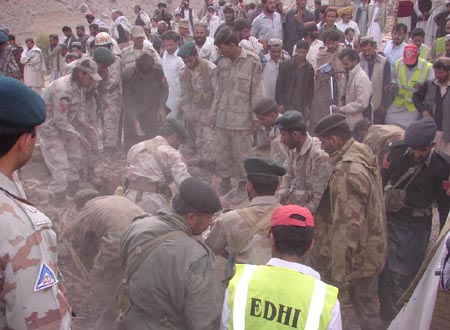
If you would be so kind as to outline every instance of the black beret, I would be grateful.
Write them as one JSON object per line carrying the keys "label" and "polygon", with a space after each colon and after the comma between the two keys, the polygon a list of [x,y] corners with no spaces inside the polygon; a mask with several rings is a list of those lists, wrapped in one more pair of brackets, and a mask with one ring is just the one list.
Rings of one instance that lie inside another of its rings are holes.
{"label": "black beret", "polygon": [[252,112],[256,115],[263,115],[272,111],[277,110],[277,105],[273,99],[265,97],[262,97],[257,103],[254,107]]}
{"label": "black beret", "polygon": [[46,118],[46,112],[44,100],[38,94],[22,83],[15,79],[3,76],[0,76],[0,123],[13,126],[26,128],[38,126],[44,122]]}
{"label": "black beret", "polygon": [[224,26],[217,30],[217,31],[214,37],[214,44],[216,45],[220,45],[233,35],[233,31],[227,26]]}
{"label": "black beret", "polygon": [[317,124],[314,130],[315,134],[318,136],[324,136],[328,132],[335,128],[348,126],[347,122],[346,121],[345,115],[337,113],[335,113],[327,116],[321,119]]}
{"label": "black beret", "polygon": [[159,2],[157,6],[158,7],[167,7],[166,3],[160,2]]}
{"label": "black beret", "polygon": [[404,141],[406,145],[412,148],[418,149],[425,148],[431,145],[435,138],[437,128],[434,120],[430,117],[426,117],[414,122],[407,128],[405,132]]}
{"label": "black beret", "polygon": [[2,44],[6,44],[8,41],[8,35],[7,35],[4,33],[0,31],[0,45]]}
{"label": "black beret", "polygon": [[182,139],[187,139],[188,137],[188,135],[184,127],[179,121],[174,118],[170,117],[166,118],[166,121],[175,131]]}
{"label": "black beret", "polygon": [[303,116],[299,111],[293,110],[288,110],[281,116],[276,119],[275,124],[278,128],[282,130],[286,130],[305,129],[306,127],[306,123]]}
{"label": "black beret", "polygon": [[255,175],[272,176],[276,177],[286,175],[286,170],[272,159],[260,158],[256,158],[253,157],[245,159],[244,163],[244,167],[247,175]]}
{"label": "black beret", "polygon": [[112,51],[107,48],[103,47],[99,47],[95,49],[93,56],[94,61],[101,64],[108,66],[114,63],[116,58]]}
{"label": "black beret", "polygon": [[186,179],[180,184],[178,193],[173,202],[175,206],[177,204],[182,204],[185,212],[189,210],[204,214],[213,214],[221,209],[221,203],[219,197],[214,189],[209,185],[198,179],[190,177]]}
{"label": "black beret", "polygon": [[194,55],[197,53],[197,49],[195,43],[196,42],[190,41],[185,43],[184,43],[179,50],[177,54],[178,56],[183,58],[186,57]]}

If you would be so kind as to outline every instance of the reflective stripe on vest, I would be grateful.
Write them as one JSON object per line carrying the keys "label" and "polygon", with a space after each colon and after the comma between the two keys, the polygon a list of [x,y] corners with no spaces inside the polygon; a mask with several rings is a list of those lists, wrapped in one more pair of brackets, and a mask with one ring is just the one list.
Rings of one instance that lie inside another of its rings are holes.
{"label": "reflective stripe on vest", "polygon": [[229,298],[228,305],[231,311],[229,330],[264,330],[293,329],[318,330],[326,329],[331,320],[331,312],[337,300],[338,289],[306,275],[293,270],[282,267],[246,265],[237,264],[235,274],[229,284]]}
{"label": "reflective stripe on vest", "polygon": [[444,37],[438,38],[436,42],[435,54],[438,55],[440,53],[445,53],[446,51],[445,43],[446,45],[445,35]]}
{"label": "reflective stripe on vest", "polygon": [[406,69],[406,65],[403,64],[402,59],[397,60],[395,63],[395,73],[397,77],[397,83],[400,78],[399,88],[396,96],[394,99],[393,104],[397,107],[405,106],[408,111],[413,112],[417,111],[412,101],[413,95],[416,90],[413,86],[417,83],[422,84],[427,80],[432,64],[423,59],[419,58],[419,62],[414,70],[413,75],[407,83]]}

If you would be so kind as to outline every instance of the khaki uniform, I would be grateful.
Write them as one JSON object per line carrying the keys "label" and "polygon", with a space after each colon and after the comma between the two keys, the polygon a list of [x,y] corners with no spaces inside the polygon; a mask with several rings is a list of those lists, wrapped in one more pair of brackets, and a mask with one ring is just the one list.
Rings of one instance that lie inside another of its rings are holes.
{"label": "khaki uniform", "polygon": [[363,143],[367,145],[372,149],[373,153],[377,156],[379,165],[381,165],[385,156],[388,152],[389,146],[392,141],[401,140],[404,138],[404,131],[401,127],[394,125],[371,125],[364,139]]}
{"label": "khaki uniform", "polygon": [[122,90],[121,67],[120,57],[116,55],[116,59],[114,63],[108,67],[108,78],[100,81],[97,88],[99,97],[99,103],[101,107],[101,112],[103,119],[103,137],[104,147],[110,147],[114,148],[117,147],[119,139],[119,125],[121,113],[122,95]]}
{"label": "khaki uniform", "polygon": [[[340,299],[342,303],[343,329],[359,329],[359,325],[366,329],[380,329],[381,325],[377,295],[378,276],[383,268],[386,256],[386,217],[383,198],[381,181],[376,158],[368,147],[350,139],[342,148],[334,153],[330,159],[334,167],[327,187],[315,214],[315,242],[311,256],[312,265],[320,272],[324,281],[338,287]],[[353,319],[355,312],[360,321],[358,326]]]}
{"label": "khaki uniform", "polygon": [[0,276],[0,329],[71,329],[71,309],[57,281],[61,280],[58,275],[57,256],[56,250],[57,246],[56,234],[52,229],[52,223],[49,218],[26,202],[20,200],[24,197],[16,185],[0,172],[0,219],[1,223],[0,238],[0,257],[1,261]]}
{"label": "khaki uniform", "polygon": [[227,58],[221,58],[218,63],[217,72],[217,80],[218,82],[212,107],[212,114],[216,116],[216,162],[218,175],[222,177],[230,177],[234,175],[239,181],[245,181],[245,172],[242,165],[244,160],[249,156],[253,140],[252,134],[253,122],[257,117],[253,117],[252,110],[258,100],[263,96],[262,77],[262,68],[260,60],[257,55],[242,48],[239,58],[234,62]]}
{"label": "khaki uniform", "polygon": [[125,269],[120,261],[118,251],[120,237],[133,219],[146,213],[142,209],[124,197],[114,196],[102,196],[87,202],[78,215],[74,225],[72,239],[73,245],[79,252],[80,258],[89,270],[89,275],[94,298],[89,305],[94,308],[94,318],[98,329],[113,329],[117,313],[115,309],[116,303],[114,292],[116,291],[123,277]]}
{"label": "khaki uniform", "polygon": [[[234,210],[226,213],[216,220],[204,242],[213,250],[216,255],[231,256],[235,257],[235,263],[257,264],[256,265],[266,264],[271,257],[271,242],[269,238],[269,232],[271,215],[275,209],[279,206],[274,196],[258,196],[253,199],[247,208],[240,210]],[[266,222],[257,226],[261,229],[255,233],[256,225],[260,221]]]}
{"label": "khaki uniform", "polygon": [[269,132],[270,146],[270,158],[272,159],[280,165],[282,166],[285,162],[288,157],[288,150],[286,146],[281,141],[281,136],[280,131],[278,127],[274,126]]}
{"label": "khaki uniform", "polygon": [[125,193],[125,197],[131,200],[151,214],[155,214],[161,210],[170,210],[170,200],[171,196],[169,186],[173,181],[177,187],[190,175],[179,151],[170,146],[166,140],[161,136],[157,136],[153,139],[141,142],[133,146],[128,153],[127,158],[126,177],[127,185]]}
{"label": "khaki uniform", "polygon": [[[121,329],[134,330],[156,329],[199,330],[215,330],[219,328],[222,300],[218,283],[215,277],[215,258],[211,250],[204,244],[194,239],[191,228],[184,218],[176,214],[160,213],[156,216],[136,220],[130,225],[121,238],[119,252],[122,263],[126,262],[131,251],[145,242],[172,231],[178,230],[185,233],[181,235],[167,238],[153,248],[149,255],[128,280],[128,293],[132,304],[131,308],[121,321]],[[126,272],[130,272],[132,265],[128,264]]]}
{"label": "khaki uniform", "polygon": [[307,208],[313,213],[316,211],[328,182],[332,169],[328,154],[321,149],[321,144],[318,138],[312,137],[307,132],[307,138],[300,151],[295,150],[290,151],[285,166],[287,173],[283,176],[281,185],[278,193],[281,203],[294,204]]}
{"label": "khaki uniform", "polygon": [[190,70],[188,67],[184,67],[180,77],[181,91],[180,107],[183,112],[185,121],[188,127],[192,124],[195,134],[194,139],[198,155],[200,159],[209,160],[214,160],[215,156],[214,143],[214,130],[209,125],[209,120],[211,116],[211,108],[214,97],[214,91],[217,84],[215,68],[215,64],[203,59],[199,59],[199,64],[194,70]]}
{"label": "khaki uniform", "polygon": [[88,123],[85,117],[85,110],[86,92],[84,88],[78,87],[77,83],[71,80],[71,75],[56,80],[49,85],[44,91],[43,97],[46,105],[46,109],[47,117],[45,123],[39,127],[39,131],[41,150],[46,164],[52,176],[49,188],[53,193],[60,193],[67,190],[68,181],[79,181],[79,172],[82,166],[83,153],[86,153],[79,141],[79,136],[82,134],[88,138],[97,134],[95,128]]}
{"label": "khaki uniform", "polygon": [[155,61],[155,63],[161,65],[161,58],[155,49],[149,47],[145,45],[144,46],[142,50],[140,50],[134,49],[134,45],[132,45],[122,50],[121,58],[121,67],[122,71],[123,71],[128,68],[135,66],[136,57],[137,58],[141,56],[141,55],[145,53],[150,55]]}

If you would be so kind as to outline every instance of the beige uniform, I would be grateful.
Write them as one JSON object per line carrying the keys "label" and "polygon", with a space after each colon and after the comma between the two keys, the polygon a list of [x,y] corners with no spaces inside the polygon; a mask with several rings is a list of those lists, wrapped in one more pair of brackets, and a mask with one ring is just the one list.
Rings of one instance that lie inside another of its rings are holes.
{"label": "beige uniform", "polygon": [[145,45],[144,46],[142,50],[135,49],[133,44],[123,50],[121,56],[121,63],[122,71],[123,71],[128,68],[135,66],[135,62],[138,57],[145,53],[150,55],[155,61],[155,63],[161,65],[161,58],[155,49],[149,47]]}
{"label": "beige uniform", "polygon": [[221,58],[218,63],[217,70],[217,86],[212,107],[212,113],[216,118],[216,159],[218,175],[222,177],[230,177],[234,175],[238,180],[245,181],[245,172],[243,168],[243,162],[249,156],[253,140],[252,132],[253,122],[257,117],[253,117],[252,110],[263,94],[262,79],[262,67],[259,57],[255,54],[244,49],[242,49],[240,54],[236,61],[226,58]]}
{"label": "beige uniform", "polygon": [[332,167],[330,163],[328,154],[321,149],[321,144],[318,138],[312,137],[307,133],[307,138],[300,151],[294,150],[290,151],[285,166],[287,173],[283,176],[281,185],[279,191],[279,195],[281,202],[299,205],[307,208],[314,213],[322,197],[332,171]]}
{"label": "beige uniform", "polygon": [[1,224],[0,237],[0,258],[1,262],[0,275],[0,329],[57,329],[61,330],[70,329],[71,325],[71,309],[60,287],[62,279],[58,277],[57,254],[57,244],[56,235],[52,228],[52,223],[49,218],[26,202],[16,184],[0,172],[0,220]]}
{"label": "beige uniform", "polygon": [[199,59],[199,65],[191,71],[188,67],[184,67],[180,77],[181,91],[180,107],[183,112],[187,126],[192,125],[195,133],[194,139],[199,158],[212,161],[215,157],[214,142],[214,130],[209,125],[209,121],[211,114],[211,108],[214,97],[214,91],[217,84],[216,68],[215,64],[203,59]]}
{"label": "beige uniform", "polygon": [[161,210],[170,210],[170,191],[169,186],[173,181],[177,187],[190,175],[179,151],[170,146],[166,140],[161,136],[157,136],[153,139],[141,142],[133,146],[128,153],[127,158],[126,177],[127,185],[125,193],[125,197],[131,200],[151,214],[155,214]]}

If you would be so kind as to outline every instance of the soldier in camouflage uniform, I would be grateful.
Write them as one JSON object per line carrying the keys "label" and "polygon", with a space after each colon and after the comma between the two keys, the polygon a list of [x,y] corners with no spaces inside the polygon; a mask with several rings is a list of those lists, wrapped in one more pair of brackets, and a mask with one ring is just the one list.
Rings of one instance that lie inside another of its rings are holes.
{"label": "soldier in camouflage uniform", "polygon": [[231,176],[235,176],[239,183],[237,192],[232,202],[237,203],[245,199],[246,193],[245,171],[243,169],[243,162],[250,153],[253,140],[252,132],[257,118],[253,116],[252,110],[256,103],[262,96],[262,68],[260,60],[257,55],[238,46],[239,42],[235,34],[229,28],[225,27],[218,31],[215,37],[215,44],[223,57],[219,60],[217,70],[217,86],[212,107],[211,123],[216,129],[216,162],[218,175],[223,179],[218,193],[223,195],[231,189]]}
{"label": "soldier in camouflage uniform", "polygon": [[206,244],[213,250],[215,254],[225,256],[228,260],[228,264],[225,276],[227,277],[233,274],[233,269],[234,262],[238,263],[257,264],[265,264],[271,257],[271,243],[269,237],[269,231],[271,215],[276,208],[280,206],[276,199],[275,194],[279,184],[279,180],[286,172],[284,168],[280,166],[272,160],[260,158],[247,158],[244,163],[245,170],[247,174],[247,189],[248,195],[251,201],[248,207],[240,210],[235,210],[224,214],[219,218],[215,222],[205,241]]}
{"label": "soldier in camouflage uniform", "polygon": [[142,55],[142,53],[146,53],[150,55],[154,59],[156,64],[161,66],[161,60],[160,56],[153,47],[146,37],[143,27],[139,26],[136,26],[131,29],[131,33],[133,40],[133,44],[127,47],[122,50],[121,61],[122,72],[126,69],[135,66],[136,59]]}
{"label": "soldier in camouflage uniform", "polygon": [[253,109],[253,113],[255,114],[259,121],[264,127],[268,135],[268,139],[270,144],[270,158],[279,164],[284,164],[285,160],[287,159],[288,151],[287,147],[281,142],[281,137],[279,128],[275,124],[276,119],[279,117],[278,108],[274,100],[264,97],[257,103]]}
{"label": "soldier in camouflage uniform", "polygon": [[69,330],[71,326],[71,309],[63,292],[64,288],[58,281],[57,248],[56,235],[52,228],[52,223],[50,219],[31,205],[13,180],[13,172],[25,165],[31,157],[37,138],[37,128],[45,119],[45,105],[41,97],[13,78],[0,77],[0,220],[1,224],[0,237],[0,314],[0,329],[50,329]]}
{"label": "soldier in camouflage uniform", "polygon": [[[51,83],[44,91],[43,97],[46,104],[47,120],[39,129],[41,150],[46,164],[52,176],[49,188],[55,195],[56,203],[62,206],[65,202],[66,192],[69,186],[69,192],[77,189],[79,178],[79,172],[82,167],[83,154],[95,150],[95,146],[88,141],[87,136],[96,134],[95,128],[85,119],[86,89],[91,88],[101,79],[97,71],[98,67],[94,60],[84,60],[77,63],[71,75],[65,76]],[[94,175],[92,166],[88,163],[88,178]]]}
{"label": "soldier in camouflage uniform", "polygon": [[378,277],[383,268],[386,255],[386,218],[380,176],[376,158],[368,147],[351,138],[351,131],[343,114],[333,114],[322,119],[315,128],[315,133],[321,141],[322,147],[330,156],[330,160],[334,168],[324,194],[316,211],[315,245],[311,254],[312,265],[322,276],[323,280],[339,288],[339,298],[341,302],[343,329],[382,329],[383,325],[381,320],[377,295]]}
{"label": "soldier in camouflage uniform", "polygon": [[8,36],[4,33],[0,31],[0,75],[8,76],[13,78],[20,79],[21,75],[20,69],[15,59],[13,50],[12,46],[8,45]]}
{"label": "soldier in camouflage uniform", "polygon": [[[89,300],[89,306],[94,309],[92,318],[98,329],[114,329],[114,321],[117,315],[115,295],[110,293],[117,291],[125,270],[120,261],[118,251],[120,237],[133,219],[146,213],[141,208],[124,197],[116,196],[101,196],[88,201],[79,212],[75,223],[72,228],[74,233],[70,235],[74,246],[79,253],[81,259],[89,271],[90,283],[93,289],[93,294]],[[79,191],[78,195],[85,191]]]}
{"label": "soldier in camouflage uniform", "polygon": [[[124,304],[118,329],[135,330],[140,329],[215,330],[219,329],[222,299],[218,283],[215,277],[215,256],[208,247],[192,236],[201,234],[211,224],[213,215],[221,208],[220,201],[215,191],[204,183],[193,178],[188,178],[181,183],[179,192],[172,201],[172,209],[168,212],[160,212],[155,216],[149,216],[134,220],[121,237],[119,252],[122,263],[126,265],[126,274],[129,300],[133,303],[126,308]],[[137,257],[138,253],[145,258]]]}
{"label": "soldier in camouflage uniform", "polygon": [[183,113],[187,126],[191,125],[192,130],[195,135],[193,136],[199,161],[200,168],[209,172],[213,171],[215,163],[214,136],[214,130],[208,125],[211,114],[211,108],[214,97],[214,91],[217,84],[216,77],[215,64],[199,57],[194,41],[186,42],[179,50],[178,54],[183,60],[186,66],[184,67],[180,76],[181,90],[180,108]]}
{"label": "soldier in camouflage uniform", "polygon": [[330,176],[332,169],[328,154],[321,149],[321,144],[318,138],[310,136],[306,129],[307,125],[302,114],[295,110],[288,110],[274,122],[280,130],[281,140],[290,150],[285,166],[287,171],[287,175],[283,177],[278,195],[282,204],[296,204],[307,208],[314,214],[320,201]]}
{"label": "soldier in camouflage uniform", "polygon": [[[120,59],[121,53],[115,53],[116,58],[114,63],[109,66],[106,80],[105,77],[99,83],[97,89],[99,100],[100,112],[102,117],[103,129],[103,148],[104,154],[109,155],[114,153],[120,143],[119,134],[119,126],[121,114],[122,96],[121,61]],[[111,37],[107,38],[99,33],[95,38],[95,44],[96,48],[103,47],[113,51],[113,43]]]}
{"label": "soldier in camouflage uniform", "polygon": [[171,192],[169,186],[173,181],[177,187],[190,175],[178,149],[187,138],[187,134],[184,128],[178,121],[173,118],[167,118],[160,130],[160,134],[153,139],[144,141],[137,144],[130,148],[127,157],[127,164],[125,178],[125,197],[134,202],[150,214],[155,214],[161,210],[170,210],[170,204]]}
{"label": "soldier in camouflage uniform", "polygon": [[354,133],[359,142],[361,142],[367,145],[371,148],[375,155],[377,155],[379,166],[381,166],[384,158],[388,151],[391,142],[396,141],[402,140],[404,136],[404,129],[399,126],[395,125],[373,125],[368,118],[364,118],[355,123],[354,129]]}

